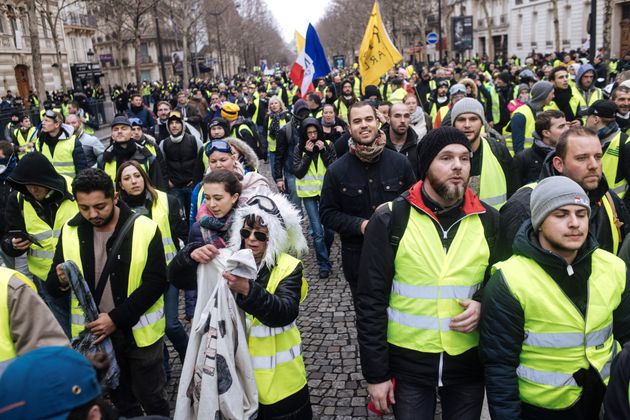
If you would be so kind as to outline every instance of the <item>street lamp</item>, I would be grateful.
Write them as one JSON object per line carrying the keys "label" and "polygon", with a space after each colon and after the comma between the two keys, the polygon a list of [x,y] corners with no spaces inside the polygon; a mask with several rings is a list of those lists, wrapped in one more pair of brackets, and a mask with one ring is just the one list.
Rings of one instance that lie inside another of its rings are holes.
{"label": "street lamp", "polygon": [[91,75],[90,84],[94,85],[95,80],[94,73],[93,64],[93,59],[95,55],[95,54],[90,48],[86,54],[87,55],[90,71],[90,77]]}

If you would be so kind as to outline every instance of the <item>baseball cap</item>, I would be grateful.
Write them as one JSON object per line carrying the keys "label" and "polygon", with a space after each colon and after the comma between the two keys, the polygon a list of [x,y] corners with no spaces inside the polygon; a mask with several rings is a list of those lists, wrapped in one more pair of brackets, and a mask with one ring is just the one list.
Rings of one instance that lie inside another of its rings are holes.
{"label": "baseball cap", "polygon": [[85,357],[76,351],[66,347],[44,347],[29,352],[14,359],[8,365],[0,378],[0,418],[39,420],[65,420],[74,409],[85,405],[99,397],[102,392],[94,367]]}
{"label": "baseball cap", "polygon": [[131,126],[131,124],[129,120],[126,116],[122,115],[119,115],[114,118],[111,124],[111,127],[113,127],[117,125],[124,125],[132,127]]}
{"label": "baseball cap", "polygon": [[588,115],[594,115],[599,117],[613,119],[618,111],[618,107],[613,101],[600,99],[596,101],[589,107],[588,111]]}

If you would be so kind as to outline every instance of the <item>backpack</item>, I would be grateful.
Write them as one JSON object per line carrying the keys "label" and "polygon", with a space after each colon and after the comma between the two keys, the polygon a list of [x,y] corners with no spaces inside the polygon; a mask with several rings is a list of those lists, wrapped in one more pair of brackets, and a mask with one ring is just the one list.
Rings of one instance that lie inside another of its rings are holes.
{"label": "backpack", "polygon": [[395,258],[400,241],[405,231],[409,218],[411,205],[406,198],[410,193],[406,192],[392,201],[392,205],[390,221],[390,234],[389,241],[393,251]]}
{"label": "backpack", "polygon": [[263,149],[263,143],[257,127],[255,123],[250,119],[245,119],[244,121],[235,126],[234,131],[237,137],[241,140],[246,141],[240,136],[240,132],[243,125],[247,126],[251,132],[254,140],[254,144],[250,145],[255,152],[258,157],[262,159],[266,158],[266,156],[262,155]]}

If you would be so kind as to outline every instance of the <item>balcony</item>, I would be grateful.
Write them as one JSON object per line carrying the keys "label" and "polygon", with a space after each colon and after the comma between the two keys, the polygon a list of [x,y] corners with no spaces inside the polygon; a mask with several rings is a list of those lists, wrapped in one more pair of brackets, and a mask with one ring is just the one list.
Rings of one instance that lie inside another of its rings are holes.
{"label": "balcony", "polygon": [[96,30],[97,22],[96,16],[84,14],[72,13],[68,13],[63,17],[63,21],[65,26],[79,29],[83,29]]}
{"label": "balcony", "polygon": [[151,64],[152,62],[152,57],[147,55],[145,56],[140,56],[140,64]]}

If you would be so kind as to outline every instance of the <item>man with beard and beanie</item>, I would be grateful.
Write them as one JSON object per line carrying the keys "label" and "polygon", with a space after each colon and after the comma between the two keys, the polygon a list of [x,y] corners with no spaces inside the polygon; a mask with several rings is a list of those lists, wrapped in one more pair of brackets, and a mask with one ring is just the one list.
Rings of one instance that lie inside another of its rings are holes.
{"label": "man with beard and beanie", "polygon": [[349,107],[354,103],[358,102],[358,100],[354,93],[353,88],[352,82],[348,80],[344,80],[341,85],[341,94],[338,98],[334,103],[338,116],[343,120],[348,122],[348,115]]}
{"label": "man with beard and beanie", "polygon": [[194,137],[190,134],[184,132],[184,122],[179,111],[172,111],[168,119],[168,125],[170,136],[162,141],[159,146],[165,161],[165,170],[168,180],[168,191],[176,197],[188,215],[190,211],[191,196],[194,186],[193,177],[198,154],[202,148],[202,142]]}
{"label": "man with beard and beanie", "polygon": [[531,146],[533,142],[533,135],[535,131],[535,116],[543,110],[554,98],[554,85],[547,81],[539,81],[534,84],[531,89],[529,99],[525,104],[517,108],[513,113],[509,125],[504,129],[504,133],[511,133],[511,137],[506,138],[506,144],[510,152],[514,155]]}
{"label": "man with beard and beanie", "polygon": [[472,191],[485,203],[499,210],[507,199],[517,188],[512,169],[512,158],[506,146],[493,139],[488,138],[486,134],[482,134],[482,129],[486,124],[483,107],[478,100],[471,98],[463,98],[454,105],[451,111],[453,126],[465,135],[469,140],[472,152],[471,167],[468,184]]}
{"label": "man with beard and beanie", "polygon": [[73,261],[86,281],[100,314],[95,321],[85,324],[85,315],[74,297],[73,302],[72,330],[78,333],[87,328],[96,338],[95,345],[110,337],[120,370],[119,387],[110,391],[111,400],[122,416],[129,417],[148,415],[170,416],[170,408],[165,394],[166,377],[163,364],[163,340],[165,326],[163,294],[167,287],[166,262],[162,238],[158,225],[151,219],[133,212],[115,193],[113,180],[102,169],[90,168],[77,175],[72,184],[72,190],[80,212],[63,225],[47,282],[48,291],[52,294],[68,298],[70,285],[61,265],[64,261]]}
{"label": "man with beard and beanie", "polygon": [[112,181],[115,180],[118,166],[129,160],[135,160],[142,165],[157,189],[166,191],[168,187],[168,183],[158,160],[147,148],[136,143],[131,137],[131,124],[126,116],[116,116],[112,122],[111,127],[111,143],[97,160],[97,167],[104,170],[111,177]]}
{"label": "man with beard and beanie", "polygon": [[345,278],[349,285],[353,298],[356,302],[359,277],[359,265],[365,230],[368,225],[369,219],[379,205],[392,200],[413,185],[415,178],[411,165],[406,157],[386,147],[386,139],[384,133],[378,129],[378,121],[374,107],[367,101],[362,101],[353,105],[349,111],[350,150],[328,167],[322,188],[320,204],[320,214],[323,226],[340,234],[342,264]]}
{"label": "man with beard and beanie", "polygon": [[489,277],[488,268],[495,260],[495,239],[498,233],[499,216],[496,210],[479,200],[468,185],[471,168],[471,145],[467,137],[455,128],[445,127],[430,131],[418,146],[418,175],[420,180],[401,196],[377,209],[367,225],[360,263],[357,305],[357,330],[363,374],[368,383],[368,395],[377,409],[388,413],[392,406],[396,419],[432,419],[435,415],[436,392],[440,397],[444,419],[480,419],[484,396],[483,369],[478,357],[478,336],[477,326],[481,309],[480,301],[482,284]]}
{"label": "man with beard and beanie", "polygon": [[81,142],[76,137],[68,127],[63,124],[63,116],[58,112],[49,110],[45,112],[41,122],[41,130],[35,143],[35,150],[41,153],[48,158],[55,168],[58,173],[72,178],[82,170],[87,168],[87,163]]}
{"label": "man with beard and beanie", "polygon": [[277,130],[276,141],[275,164],[273,170],[273,178],[279,191],[286,194],[291,202],[299,209],[301,209],[301,201],[297,193],[296,182],[296,178],[293,172],[293,168],[294,154],[296,146],[300,144],[300,132],[302,127],[302,123],[310,114],[307,102],[300,98],[293,106],[291,121]]}
{"label": "man with beard and beanie", "polygon": [[417,151],[418,137],[415,131],[411,126],[411,114],[408,106],[404,103],[398,103],[391,106],[389,114],[389,124],[383,125],[382,129],[384,130],[387,142],[386,147],[404,155],[408,159],[415,174],[417,174]]}
{"label": "man with beard and beanie", "polygon": [[[512,257],[492,266],[492,275],[483,292],[479,353],[484,365],[487,397],[491,416],[498,419],[549,420],[585,420],[598,419],[611,370],[611,363],[621,344],[630,339],[630,293],[625,264],[621,259],[600,248],[589,228],[589,215],[594,209],[582,187],[567,177],[553,176],[542,180],[530,196],[531,219],[522,225],[514,242]],[[627,402],[628,390],[626,386],[625,397]]]}
{"label": "man with beard and beanie", "polygon": [[[553,153],[548,154],[544,161],[538,182],[551,176],[560,175],[568,177],[580,185],[589,197],[591,208],[589,229],[602,249],[617,254],[628,228],[630,221],[630,215],[620,198],[610,189],[607,180],[602,174],[602,147],[596,133],[590,128],[578,126],[572,127],[561,135]],[[531,216],[530,201],[531,195],[538,183],[529,183],[513,194],[501,210],[501,225],[499,241],[499,248],[502,259],[510,257],[514,240],[521,225]]]}
{"label": "man with beard and beanie", "polygon": [[628,161],[630,158],[630,142],[628,142],[628,136],[625,132],[621,131],[615,119],[618,109],[614,102],[606,100],[598,100],[589,107],[586,125],[596,131],[601,143],[604,154],[602,158],[602,171],[608,182],[610,188],[621,198],[625,198],[627,188],[630,177],[630,165]]}
{"label": "man with beard and beanie", "polygon": [[329,255],[334,237],[334,231],[323,227],[320,216],[320,198],[324,177],[328,167],[335,161],[336,157],[334,146],[332,142],[323,139],[323,131],[318,119],[308,117],[303,121],[301,130],[300,141],[293,153],[293,172],[296,177],[296,190],[305,207],[319,267],[319,277],[323,279],[328,278],[332,267]]}
{"label": "man with beard and beanie", "polygon": [[574,125],[580,123],[581,113],[581,109],[586,107],[582,97],[577,88],[569,84],[569,74],[567,69],[564,65],[560,65],[553,68],[550,73],[549,80],[554,84],[554,98],[544,109],[553,109],[562,111],[565,115],[566,120]]}
{"label": "man with beard and beanie", "polygon": [[4,253],[11,257],[18,257],[25,253],[29,271],[40,295],[50,308],[55,317],[67,335],[70,336],[70,302],[67,296],[60,297],[51,295],[45,286],[58,238],[58,233],[65,222],[77,213],[77,205],[69,190],[70,179],[57,173],[48,159],[39,152],[31,152],[22,158],[7,179],[8,183],[14,190],[7,199],[4,215],[6,223],[6,230],[0,244]]}
{"label": "man with beard and beanie", "polygon": [[596,87],[595,80],[595,68],[590,64],[585,64],[580,66],[580,67],[576,74],[576,81],[575,86],[578,92],[581,95],[582,107],[589,107],[599,100],[603,99],[603,92],[600,88]]}

